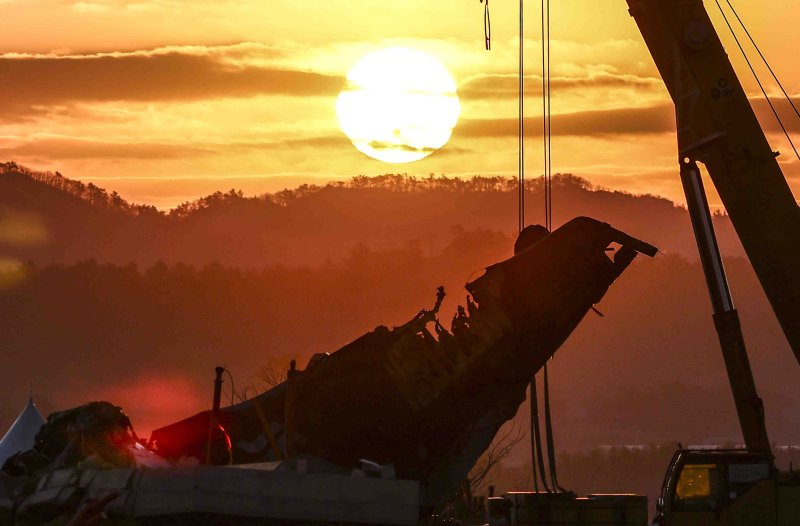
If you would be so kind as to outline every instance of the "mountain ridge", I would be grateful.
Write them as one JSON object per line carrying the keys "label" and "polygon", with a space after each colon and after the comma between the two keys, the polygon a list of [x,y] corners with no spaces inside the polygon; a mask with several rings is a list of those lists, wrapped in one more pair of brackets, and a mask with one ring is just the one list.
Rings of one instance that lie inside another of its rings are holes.
{"label": "mountain ridge", "polygon": [[[0,230],[3,217],[29,218],[45,232],[38,244],[8,244],[0,234],[0,251],[7,257],[43,264],[91,259],[116,264],[135,263],[148,266],[160,261],[204,265],[213,262],[249,268],[272,264],[316,265],[346,257],[349,249],[360,244],[379,249],[416,241],[430,254],[446,246],[453,228],[493,230],[512,236],[517,227],[517,179],[499,176],[476,176],[470,179],[431,175],[425,179],[398,173],[372,177],[357,176],[348,181],[298,187],[248,198],[239,190],[220,191],[162,212],[153,206],[129,203],[117,193],[64,177],[58,172],[37,172],[11,162],[0,164]],[[589,215],[649,241],[666,251],[695,259],[695,249],[686,209],[662,197],[606,190],[570,173],[554,176],[554,225],[559,225],[578,215]],[[744,255],[727,216],[717,214],[714,220],[725,255]],[[526,216],[534,222],[543,215],[541,181],[533,180],[526,191]]]}

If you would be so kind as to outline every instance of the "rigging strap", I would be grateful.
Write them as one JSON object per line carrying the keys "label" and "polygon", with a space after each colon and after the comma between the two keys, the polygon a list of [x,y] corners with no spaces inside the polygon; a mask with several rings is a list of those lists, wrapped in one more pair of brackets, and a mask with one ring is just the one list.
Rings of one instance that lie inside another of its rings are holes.
{"label": "rigging strap", "polygon": [[549,467],[552,487],[554,491],[566,492],[558,483],[556,463],[555,446],[552,426],[550,406],[549,386],[547,364],[544,365],[544,401],[546,442],[548,450]]}
{"label": "rigging strap", "polygon": [[[534,375],[530,383],[531,423],[531,441],[532,459],[534,475],[534,480],[536,480],[538,466],[538,475],[541,479],[544,488],[547,493],[553,492],[548,483],[544,468],[544,463],[538,409],[538,398],[536,376]],[[536,490],[538,493],[538,484]]]}

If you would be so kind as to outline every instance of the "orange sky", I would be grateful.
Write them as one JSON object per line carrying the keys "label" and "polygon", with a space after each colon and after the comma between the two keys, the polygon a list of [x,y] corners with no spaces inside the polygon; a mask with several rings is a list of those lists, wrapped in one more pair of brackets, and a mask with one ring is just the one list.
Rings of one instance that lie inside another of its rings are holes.
{"label": "orange sky", "polygon": [[[35,169],[48,169],[113,190],[131,200],[168,207],[219,189],[240,188],[252,194],[310,182],[377,173],[515,174],[516,167],[516,101],[517,4],[492,1],[493,51],[483,51],[483,5],[473,0],[332,1],[222,2],[176,0],[77,2],[62,0],[0,0],[0,160],[13,160]],[[682,198],[675,168],[675,143],[669,99],[623,0],[563,0],[553,3],[553,170],[578,174],[601,186]],[[356,151],[339,129],[334,103],[350,67],[368,51],[402,44],[429,52],[445,65],[457,82],[462,108],[461,119],[448,146],[426,159],[407,165],[390,165],[373,160]],[[800,71],[795,71],[792,43],[800,20],[800,7],[795,1],[777,0],[764,10],[763,0],[734,1],[791,94],[800,92]],[[527,169],[531,178],[540,173],[538,70],[538,2],[530,2],[527,16],[529,92],[527,114],[532,120]],[[783,152],[781,159],[796,195],[800,194],[800,163],[789,158],[789,148],[766,113],[760,112],[774,148]],[[738,59],[734,62],[750,94],[758,92]],[[717,23],[727,48],[734,57],[734,43]],[[708,3],[713,19],[720,22],[713,1]],[[791,130],[800,131],[800,122],[792,121]]]}

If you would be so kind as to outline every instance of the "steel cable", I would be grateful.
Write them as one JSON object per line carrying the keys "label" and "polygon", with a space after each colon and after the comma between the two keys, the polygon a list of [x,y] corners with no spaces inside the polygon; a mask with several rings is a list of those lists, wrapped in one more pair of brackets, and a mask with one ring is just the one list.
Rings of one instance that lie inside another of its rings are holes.
{"label": "steel cable", "polygon": [[523,0],[519,1],[519,62],[518,66],[519,76],[518,119],[519,150],[518,169],[518,226],[520,233],[525,227],[525,165],[524,132],[524,21]]}
{"label": "steel cable", "polygon": [[800,155],[778,113],[768,95],[741,43],[719,1],[720,0],[714,0],[724,20],[747,64],[768,104],[780,126],[785,136],[799,161]]}
{"label": "steel cable", "polygon": [[779,79],[749,31],[730,0],[726,0],[728,5],[759,55],[775,81],[781,90],[784,96],[791,106],[797,116],[800,118],[800,112],[785,89],[783,85]]}

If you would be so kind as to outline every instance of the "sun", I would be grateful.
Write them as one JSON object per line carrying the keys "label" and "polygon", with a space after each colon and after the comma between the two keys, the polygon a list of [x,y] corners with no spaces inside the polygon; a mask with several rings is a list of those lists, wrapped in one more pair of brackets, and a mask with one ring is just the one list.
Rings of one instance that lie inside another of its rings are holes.
{"label": "sun", "polygon": [[349,72],[346,83],[337,100],[336,109],[341,128],[357,149],[375,159],[390,163],[407,163],[427,157],[447,143],[457,122],[460,111],[460,104],[456,90],[456,83],[443,65],[430,55],[417,50],[400,47],[393,47],[373,52],[361,58]]}

